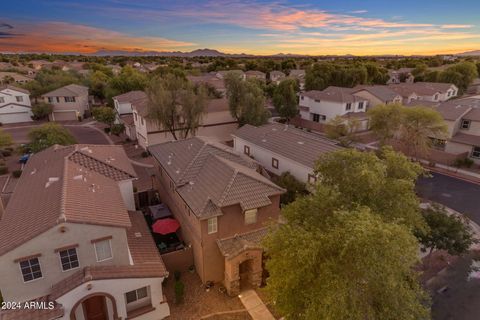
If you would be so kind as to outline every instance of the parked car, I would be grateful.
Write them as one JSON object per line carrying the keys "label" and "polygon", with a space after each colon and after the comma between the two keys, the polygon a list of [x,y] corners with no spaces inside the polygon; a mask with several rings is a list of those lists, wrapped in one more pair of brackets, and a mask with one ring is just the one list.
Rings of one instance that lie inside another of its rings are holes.
{"label": "parked car", "polygon": [[24,164],[26,164],[28,162],[29,158],[32,155],[30,154],[25,154],[21,156],[19,160],[19,163]]}

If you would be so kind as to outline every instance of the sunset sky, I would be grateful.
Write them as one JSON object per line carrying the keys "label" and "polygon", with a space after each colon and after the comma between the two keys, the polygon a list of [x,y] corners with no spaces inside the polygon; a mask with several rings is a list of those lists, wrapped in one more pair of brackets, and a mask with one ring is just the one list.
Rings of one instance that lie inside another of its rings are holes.
{"label": "sunset sky", "polygon": [[423,54],[454,53],[480,49],[480,0],[454,1],[438,0],[324,1],[213,0],[209,1],[165,0],[91,0],[83,1],[49,0],[18,0],[4,2],[0,11],[0,52],[59,52],[92,53],[99,50],[186,51],[201,48],[209,48],[231,53],[270,54],[281,53],[309,54],[313,55],[342,54],[368,55],[373,54]]}

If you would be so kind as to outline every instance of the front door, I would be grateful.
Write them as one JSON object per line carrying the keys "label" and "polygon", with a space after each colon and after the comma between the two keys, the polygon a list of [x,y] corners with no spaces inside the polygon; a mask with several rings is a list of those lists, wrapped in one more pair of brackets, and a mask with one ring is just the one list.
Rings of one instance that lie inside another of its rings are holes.
{"label": "front door", "polygon": [[94,296],[89,298],[83,302],[83,311],[84,309],[85,320],[108,320],[108,316],[105,296]]}

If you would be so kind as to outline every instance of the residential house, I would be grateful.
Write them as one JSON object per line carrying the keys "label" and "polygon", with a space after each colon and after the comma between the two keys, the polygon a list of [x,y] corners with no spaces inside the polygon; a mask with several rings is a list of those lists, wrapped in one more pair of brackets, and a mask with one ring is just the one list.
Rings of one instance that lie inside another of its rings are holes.
{"label": "residential house", "polygon": [[30,95],[29,91],[24,89],[9,85],[0,86],[0,123],[5,124],[11,123],[32,122],[32,117],[31,102],[29,96]]}
{"label": "residential house", "polygon": [[415,82],[414,81],[414,77],[412,73],[413,69],[414,68],[401,68],[397,70],[389,70],[388,72],[389,80],[387,80],[387,84],[411,83]]}
{"label": "residential house", "polygon": [[136,90],[137,91],[132,91],[113,97],[114,106],[117,115],[116,119],[116,123],[122,123],[125,127],[125,134],[132,140],[136,140],[137,138],[135,127],[135,124],[133,116],[133,112],[132,103],[138,100],[141,100],[146,98],[145,92]]}
{"label": "residential house", "polygon": [[448,127],[448,131],[447,138],[442,140],[434,139],[436,147],[448,153],[461,157],[468,157],[478,164],[480,164],[480,99],[476,98],[467,98],[463,99],[456,99],[442,103],[435,108],[443,117]]}
{"label": "residential house", "polygon": [[88,87],[75,84],[71,84],[41,95],[42,99],[53,106],[53,111],[49,118],[52,121],[56,121],[77,120],[82,117],[84,117],[89,110],[89,104]]}
{"label": "residential house", "polygon": [[243,80],[247,79],[246,78],[246,76],[243,70],[223,70],[221,71],[213,72],[214,75],[218,78],[223,80],[227,74],[232,73],[236,74]]}
{"label": "residential house", "polygon": [[352,93],[357,96],[362,97],[368,100],[369,107],[373,107],[382,104],[391,104],[396,103],[401,104],[403,99],[401,95],[394,91],[388,86],[380,85],[359,85],[354,87]]}
{"label": "residential house", "polygon": [[[227,141],[231,139],[231,134],[238,126],[238,122],[231,116],[226,98],[210,99],[207,102],[205,113],[202,117],[200,124],[197,130],[196,135],[206,136],[218,141]],[[176,140],[168,129],[160,128],[155,122],[148,118],[148,99],[146,95],[143,98],[132,101],[133,117],[138,144],[145,149],[152,145],[168,141]]]}
{"label": "residential house", "polygon": [[19,73],[13,72],[0,72],[0,83],[9,83],[9,81],[14,80],[12,81],[18,84],[24,84],[29,82],[33,80],[33,78],[24,75]]}
{"label": "residential house", "polygon": [[469,94],[480,94],[480,78],[475,78],[477,79],[474,79],[472,83],[471,83],[467,89],[466,93]]}
{"label": "residential house", "polygon": [[195,268],[203,283],[222,283],[230,295],[238,294],[247,281],[252,286],[259,286],[262,280],[263,249],[260,242],[268,231],[267,223],[278,221],[280,211],[279,207],[280,195],[285,191],[260,173],[261,169],[257,163],[245,155],[237,153],[228,146],[210,141],[204,138],[195,137],[186,140],[167,142],[149,147],[149,151],[156,158],[157,176],[157,186],[161,200],[168,206],[181,226],[180,231],[184,240],[193,250]]}
{"label": "residential house", "polygon": [[42,69],[44,65],[47,65],[51,63],[50,61],[44,60],[33,60],[29,61],[28,65],[32,65],[30,66],[37,71]]}
{"label": "residential house", "polygon": [[288,78],[289,77],[295,79],[299,82],[299,86],[300,90],[304,90],[305,88],[305,80],[306,74],[305,70],[301,69],[294,69],[290,70]]}
{"label": "residential house", "polygon": [[418,82],[413,83],[407,83],[393,84],[389,85],[389,88],[401,95],[404,103],[409,103],[413,100],[418,100],[432,102],[441,102],[446,101],[457,96],[458,92],[458,88],[454,84],[446,83]]}
{"label": "residential house", "polygon": [[369,120],[366,114],[368,106],[368,99],[356,94],[355,89],[331,86],[322,91],[314,90],[302,92],[300,94],[299,106],[301,119],[318,123],[326,123],[338,116],[346,118],[354,116],[358,122],[357,131],[361,131],[368,130],[368,124]]}
{"label": "residential house", "polygon": [[246,79],[256,79],[265,82],[266,80],[266,74],[260,71],[254,70],[249,70],[245,72]]}
{"label": "residential house", "polygon": [[341,148],[334,142],[316,134],[303,131],[290,126],[272,123],[257,127],[246,124],[233,133],[233,147],[236,152],[243,153],[259,162],[266,170],[276,175],[280,175],[285,172],[289,172],[298,180],[305,183],[313,183],[317,180],[314,171],[315,163],[321,155],[338,150]]}
{"label": "residential house", "polygon": [[162,319],[170,315],[169,308],[163,295],[162,282],[168,274],[142,213],[135,210],[132,181],[136,176],[134,169],[121,146],[99,145],[81,145],[63,146],[55,145],[32,156],[26,165],[0,221],[0,287],[4,301],[43,303],[49,308],[0,311],[1,320],[70,319]]}
{"label": "residential house", "polygon": [[285,73],[284,73],[280,71],[274,70],[269,73],[269,77],[271,82],[277,84],[277,85],[286,77]]}
{"label": "residential house", "polygon": [[196,86],[201,85],[205,85],[208,87],[212,88],[217,92],[220,97],[225,97],[226,95],[226,89],[225,85],[224,80],[219,78],[213,74],[209,73],[198,76],[196,76],[188,75],[187,78],[192,84]]}

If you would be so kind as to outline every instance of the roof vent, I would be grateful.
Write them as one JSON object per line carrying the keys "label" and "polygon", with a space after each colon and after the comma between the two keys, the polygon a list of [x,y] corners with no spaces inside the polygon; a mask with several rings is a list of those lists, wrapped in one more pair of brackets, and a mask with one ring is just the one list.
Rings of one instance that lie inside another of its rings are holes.
{"label": "roof vent", "polygon": [[180,170],[178,168],[175,172],[177,173],[175,174],[179,174],[180,172]]}
{"label": "roof vent", "polygon": [[49,178],[48,179],[48,180],[45,185],[45,188],[47,188],[55,182],[59,181],[59,177],[51,177]]}
{"label": "roof vent", "polygon": [[305,142],[301,141],[296,142],[300,145],[304,145],[304,143]]}
{"label": "roof vent", "polygon": [[265,139],[260,140],[265,143],[266,142],[268,141]]}
{"label": "roof vent", "polygon": [[135,232],[134,234],[136,238],[141,238],[142,236],[141,232]]}
{"label": "roof vent", "polygon": [[34,175],[37,171],[37,169],[35,168],[29,173],[32,175]]}
{"label": "roof vent", "polygon": [[172,163],[170,159],[169,160],[167,163],[168,165],[172,165],[170,164]]}

